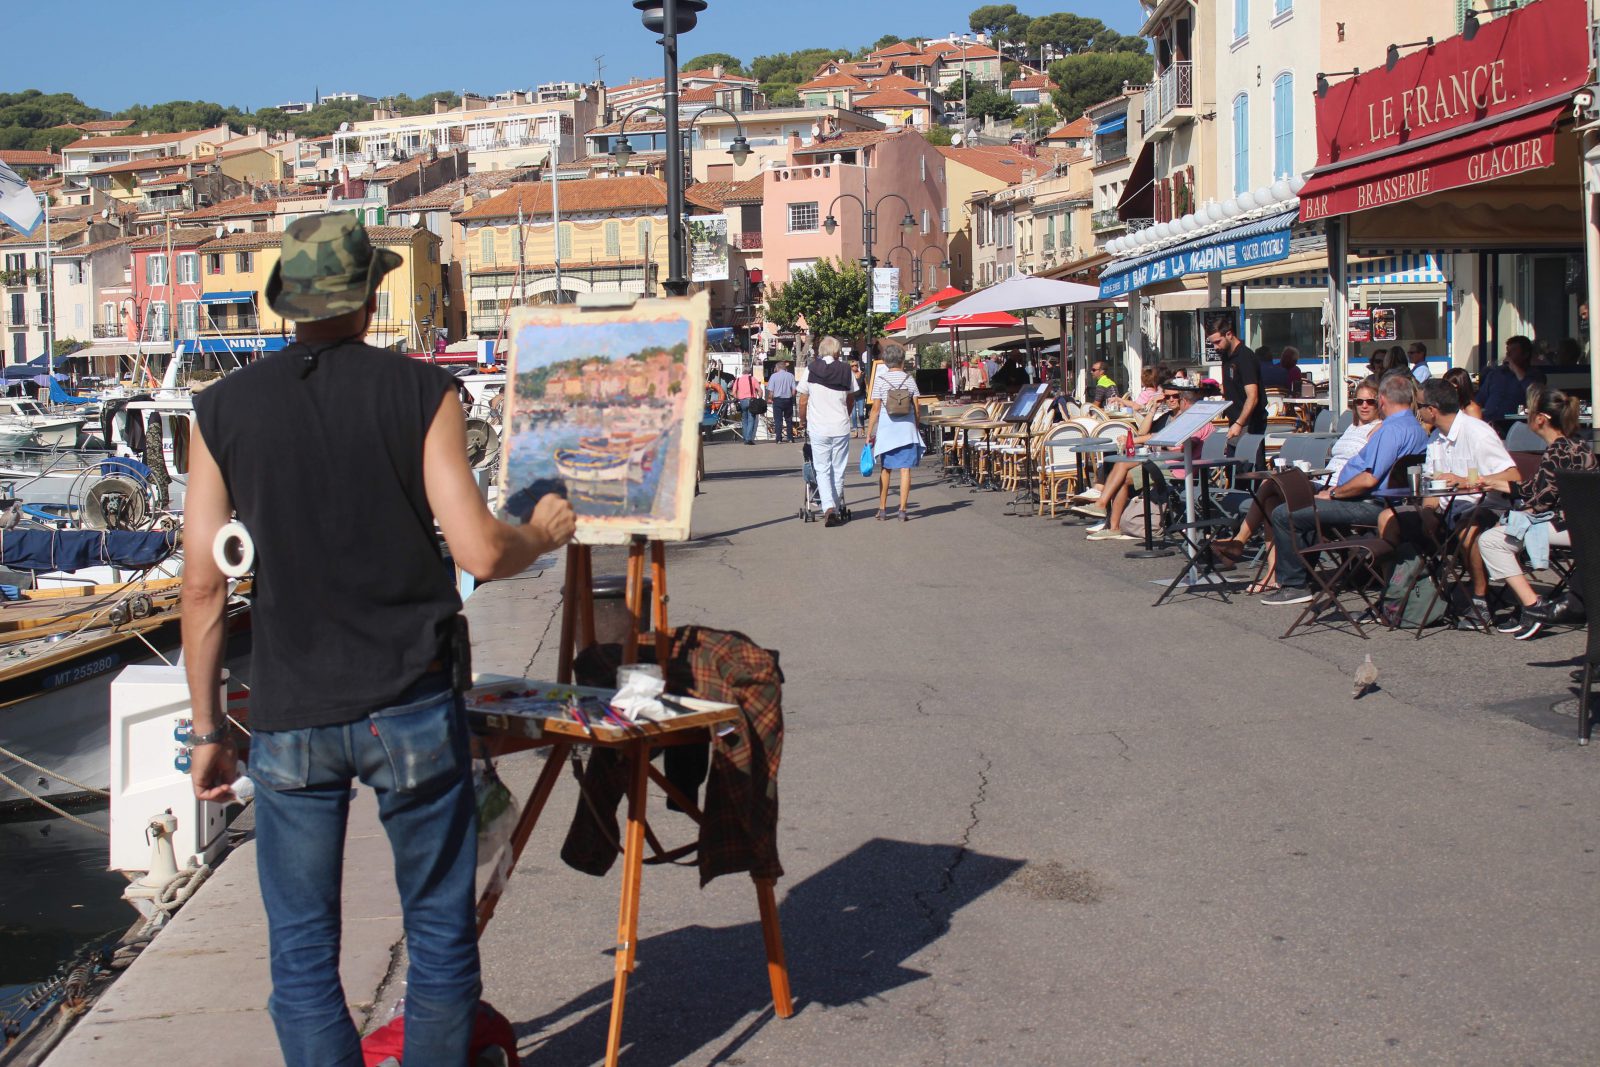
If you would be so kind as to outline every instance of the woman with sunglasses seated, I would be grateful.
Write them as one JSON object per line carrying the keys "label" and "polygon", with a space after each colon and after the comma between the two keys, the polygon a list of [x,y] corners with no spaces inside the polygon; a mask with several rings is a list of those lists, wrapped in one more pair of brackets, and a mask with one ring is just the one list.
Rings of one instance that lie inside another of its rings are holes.
{"label": "woman with sunglasses seated", "polygon": [[[1318,478],[1329,485],[1335,484],[1346,463],[1361,450],[1382,422],[1381,412],[1378,406],[1378,379],[1369,376],[1357,385],[1352,403],[1354,416],[1351,424],[1337,440],[1330,451],[1328,462],[1329,475]],[[1214,547],[1227,562],[1236,563],[1244,554],[1247,544],[1256,532],[1264,528],[1273,509],[1284,501],[1275,481],[1267,480],[1261,486],[1254,501],[1233,538],[1215,542]],[[1271,579],[1250,585],[1247,595],[1263,594],[1274,590],[1278,587]],[[1275,573],[1274,558],[1275,545],[1267,538],[1268,564],[1263,573],[1270,576]]]}
{"label": "woman with sunglasses seated", "polygon": [[[1553,605],[1534,592],[1519,560],[1519,550],[1525,551],[1535,569],[1540,569],[1548,562],[1549,548],[1572,545],[1555,476],[1558,470],[1591,470],[1597,465],[1591,446],[1579,437],[1579,399],[1537,384],[1528,391],[1526,424],[1547,443],[1536,473],[1527,483],[1517,485],[1519,508],[1507,515],[1505,522],[1481,534],[1477,543],[1489,579],[1503,582],[1519,601],[1519,611],[1497,626],[1499,632],[1512,634],[1518,641],[1531,638],[1552,621]],[[1490,487],[1510,492],[1513,484],[1492,478],[1487,481]]]}
{"label": "woman with sunglasses seated", "polygon": [[[1144,490],[1145,468],[1144,464],[1118,463],[1107,477],[1101,500],[1105,505],[1106,523],[1091,528],[1087,535],[1087,540],[1130,540],[1135,539],[1121,531],[1121,520],[1135,493]],[[1176,398],[1168,401],[1171,411],[1169,421],[1186,411],[1201,397],[1202,389],[1194,383],[1173,381],[1163,385],[1163,396],[1171,395]],[[1182,470],[1182,449],[1163,450],[1162,457],[1176,457],[1167,460],[1168,471],[1175,473]],[[1216,425],[1208,423],[1190,438],[1195,441],[1202,441],[1214,431]],[[1134,438],[1135,445],[1142,445],[1159,431],[1152,429],[1150,434]]]}

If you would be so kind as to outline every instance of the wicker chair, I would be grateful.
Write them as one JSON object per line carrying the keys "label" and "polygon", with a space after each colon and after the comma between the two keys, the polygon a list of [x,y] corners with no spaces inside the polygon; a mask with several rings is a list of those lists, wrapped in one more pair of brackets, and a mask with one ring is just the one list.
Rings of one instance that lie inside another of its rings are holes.
{"label": "wicker chair", "polygon": [[1575,586],[1585,604],[1587,616],[1587,640],[1582,663],[1583,670],[1578,697],[1578,731],[1580,744],[1588,744],[1595,716],[1591,707],[1591,691],[1600,662],[1600,632],[1595,623],[1595,614],[1600,611],[1600,471],[1563,471],[1556,472],[1556,480],[1572,541],[1573,556],[1576,562]]}
{"label": "wicker chair", "polygon": [[1079,457],[1064,447],[1072,442],[1082,440],[1087,436],[1081,427],[1071,422],[1054,425],[1038,443],[1039,452],[1038,467],[1040,483],[1041,507],[1047,507],[1052,518],[1056,516],[1056,509],[1064,504],[1061,498],[1061,486],[1066,485],[1069,493],[1078,489]]}

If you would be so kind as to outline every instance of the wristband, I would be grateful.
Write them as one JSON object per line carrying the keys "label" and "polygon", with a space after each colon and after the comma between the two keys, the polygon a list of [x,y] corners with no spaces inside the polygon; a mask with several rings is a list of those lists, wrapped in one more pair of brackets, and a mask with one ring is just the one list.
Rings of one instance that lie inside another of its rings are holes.
{"label": "wristband", "polygon": [[226,743],[232,740],[231,725],[225,717],[219,726],[209,733],[191,735],[186,745],[191,749],[206,745]]}

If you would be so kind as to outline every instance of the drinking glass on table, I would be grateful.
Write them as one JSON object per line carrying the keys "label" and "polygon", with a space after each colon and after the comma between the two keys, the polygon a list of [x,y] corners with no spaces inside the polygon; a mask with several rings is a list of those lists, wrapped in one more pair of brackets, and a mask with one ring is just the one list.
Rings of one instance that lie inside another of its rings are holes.
{"label": "drinking glass on table", "polygon": [[1466,483],[1469,485],[1477,485],[1479,482],[1479,472],[1477,468],[1473,467],[1468,467],[1466,474]]}

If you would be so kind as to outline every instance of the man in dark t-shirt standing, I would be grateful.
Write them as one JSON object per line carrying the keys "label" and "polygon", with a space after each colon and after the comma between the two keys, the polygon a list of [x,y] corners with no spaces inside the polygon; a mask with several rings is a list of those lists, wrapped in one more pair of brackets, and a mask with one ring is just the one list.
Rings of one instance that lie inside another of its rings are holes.
{"label": "man in dark t-shirt standing", "polygon": [[1261,366],[1258,356],[1237,337],[1235,321],[1232,314],[1215,314],[1208,318],[1206,325],[1206,338],[1222,358],[1223,394],[1230,404],[1226,414],[1230,422],[1228,436],[1231,441],[1246,432],[1259,434],[1265,432],[1266,413],[1261,384]]}
{"label": "man in dark t-shirt standing", "polygon": [[339,979],[341,867],[352,780],[372,785],[393,852],[409,953],[404,1059],[407,1064],[464,1064],[481,987],[475,923],[476,810],[458,665],[460,601],[438,551],[436,518],[457,564],[482,580],[512,575],[571,538],[575,519],[567,501],[548,494],[515,527],[491,517],[466,462],[464,417],[452,377],[437,367],[361,343],[377,307],[377,285],[401,258],[372,246],[360,219],[348,213],[305,217],[290,225],[264,295],[271,308],[297,325],[295,344],[228,376],[195,397],[196,421],[185,511],[186,558],[182,627],[193,720],[191,778],[200,800],[229,801],[237,772],[229,725],[218,699],[227,585],[211,552],[217,533],[235,511],[255,542],[250,776],[256,788],[257,867],[269,928],[272,991],[268,1004],[286,1064],[361,1064],[359,1041]]}

